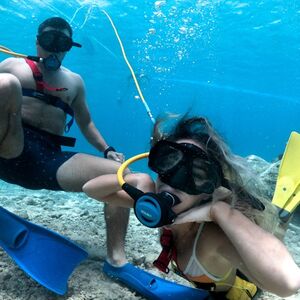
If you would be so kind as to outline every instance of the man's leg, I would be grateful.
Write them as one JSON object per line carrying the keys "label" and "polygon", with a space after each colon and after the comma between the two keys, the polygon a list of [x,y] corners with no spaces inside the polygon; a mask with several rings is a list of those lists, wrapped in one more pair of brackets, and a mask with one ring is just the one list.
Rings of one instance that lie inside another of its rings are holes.
{"label": "man's leg", "polygon": [[111,205],[105,204],[104,210],[105,216],[106,226],[106,230],[107,242],[106,240],[107,248],[107,259],[110,264],[117,266],[121,266],[125,264],[127,260],[125,250],[125,240],[129,218],[129,214],[130,210],[129,208],[124,208],[118,207]]}
{"label": "man's leg", "polygon": [[120,164],[112,160],[110,160],[91,155],[81,153],[77,153],[69,159],[59,167],[56,176],[58,182],[62,189],[66,191],[78,192],[82,192],[82,188],[84,184],[88,181],[101,175],[108,174],[116,174]]}
{"label": "man's leg", "polygon": [[[57,177],[58,182],[65,191],[76,191],[81,192],[84,184],[91,179],[104,174],[111,174],[116,173],[120,165],[114,161],[101,158],[85,154],[78,153],[65,162],[58,170]],[[107,258],[110,263],[114,265],[122,265],[126,263],[125,246],[125,239],[129,217],[129,208],[122,208],[106,204],[104,208],[105,217],[107,234]]]}
{"label": "man's leg", "polygon": [[18,156],[22,152],[24,143],[24,139],[22,126],[21,119],[21,109],[22,99],[21,86],[19,80],[13,75],[4,73],[0,75],[0,157],[7,159],[13,158]]}

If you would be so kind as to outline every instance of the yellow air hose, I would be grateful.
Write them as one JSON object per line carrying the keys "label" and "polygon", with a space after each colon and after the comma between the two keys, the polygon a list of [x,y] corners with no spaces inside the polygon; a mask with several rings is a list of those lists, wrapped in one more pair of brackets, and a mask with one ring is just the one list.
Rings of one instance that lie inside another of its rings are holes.
{"label": "yellow air hose", "polygon": [[8,48],[4,46],[0,45],[0,52],[10,55],[17,57],[23,58],[27,58],[27,55],[22,54],[18,53],[15,52]]}
{"label": "yellow air hose", "polygon": [[0,52],[16,57],[23,58],[27,58],[31,60],[33,60],[37,62],[40,62],[41,60],[42,59],[36,56],[32,56],[19,53],[15,52],[8,48],[2,45],[0,45]]}
{"label": "yellow air hose", "polygon": [[144,105],[148,115],[153,123],[154,124],[155,123],[155,119],[152,114],[150,109],[143,95],[137,79],[133,69],[128,60],[126,54],[124,47],[117,30],[111,18],[108,13],[104,10],[101,11],[107,16],[107,17],[111,24],[119,43],[122,53],[124,59],[131,73],[138,92],[140,98],[143,104]]}
{"label": "yellow air hose", "polygon": [[121,187],[122,187],[125,182],[125,181],[123,177],[124,170],[131,164],[136,161],[144,158],[148,157],[149,153],[150,152],[144,152],[146,153],[139,154],[130,158],[123,163],[122,164],[119,168],[117,174],[118,181]]}

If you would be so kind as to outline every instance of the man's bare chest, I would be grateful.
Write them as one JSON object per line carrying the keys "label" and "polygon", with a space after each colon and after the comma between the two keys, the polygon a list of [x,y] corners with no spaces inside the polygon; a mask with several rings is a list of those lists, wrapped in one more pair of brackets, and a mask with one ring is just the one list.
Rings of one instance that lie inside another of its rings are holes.
{"label": "man's bare chest", "polygon": [[[23,70],[15,74],[18,78],[21,84],[22,90],[27,90],[37,91],[37,97],[35,97],[35,93],[32,93],[32,98],[35,98],[40,101],[44,97],[46,101],[49,94],[49,98],[53,97],[58,98],[62,101],[70,106],[75,98],[76,96],[76,91],[71,79],[64,75],[59,74],[56,76],[52,76],[50,77],[44,76],[38,80],[35,79],[31,70]],[[43,97],[39,97],[40,93],[41,94],[47,95]]]}

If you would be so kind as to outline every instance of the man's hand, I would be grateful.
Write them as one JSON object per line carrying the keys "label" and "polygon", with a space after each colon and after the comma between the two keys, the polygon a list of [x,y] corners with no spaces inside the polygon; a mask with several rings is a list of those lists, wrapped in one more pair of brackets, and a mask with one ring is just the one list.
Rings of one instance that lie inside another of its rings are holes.
{"label": "man's hand", "polygon": [[120,163],[123,163],[125,159],[125,155],[124,157],[123,153],[121,153],[114,151],[109,151],[107,154],[107,159],[113,160]]}

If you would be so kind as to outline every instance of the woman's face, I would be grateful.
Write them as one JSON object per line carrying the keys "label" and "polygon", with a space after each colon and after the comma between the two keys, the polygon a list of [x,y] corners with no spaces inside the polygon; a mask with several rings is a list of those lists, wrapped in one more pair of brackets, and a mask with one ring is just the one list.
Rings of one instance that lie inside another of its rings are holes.
{"label": "woman's face", "polygon": [[[178,204],[171,209],[177,214],[179,214],[195,206],[200,205],[203,200],[205,200],[210,197],[210,195],[205,193],[200,194],[196,195],[191,195],[184,192],[178,189],[176,189],[161,181],[158,176],[156,183],[156,192],[159,193],[165,191],[169,192],[178,196],[181,201],[182,202]],[[175,142],[178,143],[187,143],[192,144],[204,150],[202,146],[193,140],[189,139],[181,139]]]}

